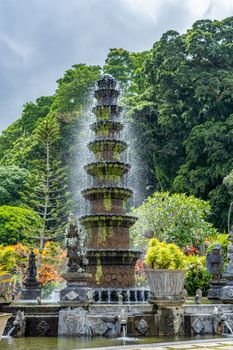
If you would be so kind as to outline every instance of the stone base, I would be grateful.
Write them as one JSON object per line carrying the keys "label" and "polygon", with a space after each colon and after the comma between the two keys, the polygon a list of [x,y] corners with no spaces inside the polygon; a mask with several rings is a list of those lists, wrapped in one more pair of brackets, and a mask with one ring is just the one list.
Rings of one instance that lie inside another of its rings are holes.
{"label": "stone base", "polygon": [[[71,310],[67,309],[59,311],[59,316],[58,335],[67,336],[95,336],[116,337],[120,336],[122,331],[119,316],[120,312],[114,313],[107,311],[103,314],[92,314],[84,309],[82,308],[78,308]],[[127,332],[127,336],[131,337],[144,336],[153,336],[158,335],[158,328],[157,315],[151,314],[142,314],[134,315],[126,313],[127,325],[126,323]]]}
{"label": "stone base", "polygon": [[21,298],[23,300],[35,300],[39,297],[40,299],[41,295],[41,290],[39,289],[25,289],[22,291]]}
{"label": "stone base", "polygon": [[68,283],[67,287],[61,290],[60,293],[60,305],[62,306],[71,307],[84,306],[89,304],[90,302],[88,296],[88,291],[90,291],[90,288],[86,287],[86,283],[80,282],[72,282]]}
{"label": "stone base", "polygon": [[59,312],[58,335],[67,336],[84,336],[82,335],[91,336],[100,336],[107,335],[108,332],[112,336],[116,336],[117,331],[116,328],[116,318],[107,315],[102,317],[93,315],[89,315],[85,309],[81,308],[77,308],[72,310],[62,310]]}
{"label": "stone base", "polygon": [[211,281],[210,285],[211,287],[209,291],[208,290],[208,294],[207,298],[210,300],[219,300],[220,298],[221,290],[225,285],[226,287],[226,281],[221,280],[219,281]]}

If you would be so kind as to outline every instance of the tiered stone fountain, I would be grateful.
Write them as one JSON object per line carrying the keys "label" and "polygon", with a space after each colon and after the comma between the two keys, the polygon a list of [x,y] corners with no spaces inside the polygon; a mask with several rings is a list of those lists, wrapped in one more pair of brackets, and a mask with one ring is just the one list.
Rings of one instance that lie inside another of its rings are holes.
{"label": "tiered stone fountain", "polygon": [[89,239],[88,264],[87,271],[92,274],[92,278],[90,282],[90,287],[115,288],[126,288],[134,286],[134,267],[136,260],[140,257],[140,252],[131,250],[129,243],[129,229],[135,222],[137,218],[126,215],[126,210],[127,200],[132,196],[132,191],[123,186],[123,179],[130,169],[130,164],[121,161],[121,156],[127,148],[127,144],[119,138],[119,133],[123,128],[123,124],[118,120],[122,110],[117,104],[117,99],[119,95],[116,85],[116,81],[111,75],[104,75],[97,82],[97,88],[95,91],[95,95],[97,102],[93,110],[96,117],[96,122],[91,125],[91,129],[95,132],[95,139],[87,145],[90,151],[94,154],[96,161],[88,164],[85,167],[87,174],[92,176],[93,180],[93,186],[82,191],[83,196],[90,202],[90,213],[80,218],[80,222],[85,228],[88,233]]}

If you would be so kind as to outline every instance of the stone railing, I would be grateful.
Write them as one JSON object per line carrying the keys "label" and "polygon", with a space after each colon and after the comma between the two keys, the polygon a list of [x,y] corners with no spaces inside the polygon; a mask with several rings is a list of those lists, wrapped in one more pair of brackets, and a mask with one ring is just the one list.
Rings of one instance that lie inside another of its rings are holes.
{"label": "stone railing", "polygon": [[130,304],[147,303],[149,298],[150,292],[148,289],[140,288],[119,289],[103,288],[96,288],[94,289],[93,290],[93,299],[94,303],[99,304],[117,304],[121,303]]}

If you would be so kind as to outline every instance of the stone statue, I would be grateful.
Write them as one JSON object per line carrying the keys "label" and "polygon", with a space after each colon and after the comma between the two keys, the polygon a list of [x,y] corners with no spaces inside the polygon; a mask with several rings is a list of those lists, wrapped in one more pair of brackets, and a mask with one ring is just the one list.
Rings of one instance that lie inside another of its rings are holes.
{"label": "stone statue", "polygon": [[67,253],[68,261],[68,272],[85,272],[88,261],[86,257],[87,250],[86,246],[87,236],[84,230],[78,227],[76,219],[73,213],[70,213],[68,219],[68,223],[65,234],[66,238]]}
{"label": "stone statue", "polygon": [[91,278],[91,274],[87,273],[86,270],[88,263],[86,256],[87,252],[87,236],[85,231],[79,227],[75,216],[73,213],[69,213],[68,222],[67,227],[65,233],[65,238],[67,249],[67,258],[68,256],[67,270],[62,276],[67,282],[67,286],[60,291],[60,303],[66,306],[75,305],[84,306],[88,305],[93,302],[90,295],[91,291],[87,287],[87,281]]}
{"label": "stone statue", "polygon": [[15,320],[13,323],[13,325],[15,328],[15,336],[18,337],[23,337],[25,336],[26,320],[25,316],[23,311],[19,310],[18,310],[16,315]]}
{"label": "stone statue", "polygon": [[27,274],[25,281],[23,283],[25,289],[23,289],[21,297],[24,300],[33,300],[35,299],[41,295],[41,291],[39,287],[39,283],[37,279],[37,274],[36,257],[35,253],[31,250],[29,257],[29,261],[28,265]]}
{"label": "stone statue", "polygon": [[34,252],[32,251],[31,250],[29,257],[29,262],[27,270],[27,279],[31,279],[32,280],[36,279],[37,273],[36,260],[36,256]]}
{"label": "stone statue", "polygon": [[224,253],[221,244],[217,244],[213,247],[212,251],[207,254],[206,261],[207,270],[212,274],[212,279],[216,281],[220,280],[222,276],[222,270],[224,262]]}

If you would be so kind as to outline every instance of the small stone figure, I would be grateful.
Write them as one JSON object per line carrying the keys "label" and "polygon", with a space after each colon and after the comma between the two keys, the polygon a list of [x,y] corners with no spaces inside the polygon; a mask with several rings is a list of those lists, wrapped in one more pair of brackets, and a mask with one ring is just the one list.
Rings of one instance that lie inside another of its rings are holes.
{"label": "small stone figure", "polygon": [[90,288],[87,292],[87,297],[89,302],[93,302],[93,290],[91,289]]}
{"label": "small stone figure", "polygon": [[37,300],[37,304],[40,305],[42,304],[41,297],[39,296],[35,299]]}
{"label": "small stone figure", "polygon": [[222,319],[223,313],[222,308],[219,304],[219,306],[215,306],[213,312],[213,324],[214,332],[218,335],[222,335]]}
{"label": "small stone figure", "polygon": [[195,300],[195,304],[200,304],[201,303],[202,293],[201,289],[199,287],[196,291]]}
{"label": "small stone figure", "polygon": [[27,271],[27,279],[34,279],[32,280],[36,279],[37,273],[36,260],[36,256],[34,252],[32,250],[29,256],[29,263]]}
{"label": "small stone figure", "polygon": [[26,321],[25,316],[23,311],[19,310],[16,315],[15,322],[14,320],[13,325],[15,328],[15,336],[18,337],[24,337],[25,335]]}
{"label": "small stone figure", "polygon": [[119,293],[118,296],[119,304],[122,305],[123,305],[123,297],[122,293]]}
{"label": "small stone figure", "polygon": [[41,291],[39,288],[39,283],[37,279],[37,277],[36,256],[35,254],[32,250],[29,256],[29,262],[27,272],[27,276],[23,284],[25,288],[22,292],[22,297],[20,297],[24,300],[36,300],[37,297],[41,295]]}
{"label": "small stone figure", "polygon": [[79,228],[78,227],[76,219],[73,213],[69,213],[68,222],[67,228],[65,233],[66,239],[67,250],[68,264],[68,272],[81,272],[79,273],[85,272],[88,261],[86,257],[87,251],[86,245],[87,237],[85,231]]}
{"label": "small stone figure", "polygon": [[185,299],[187,298],[188,293],[186,289],[184,288],[183,287],[182,294],[182,298]]}

